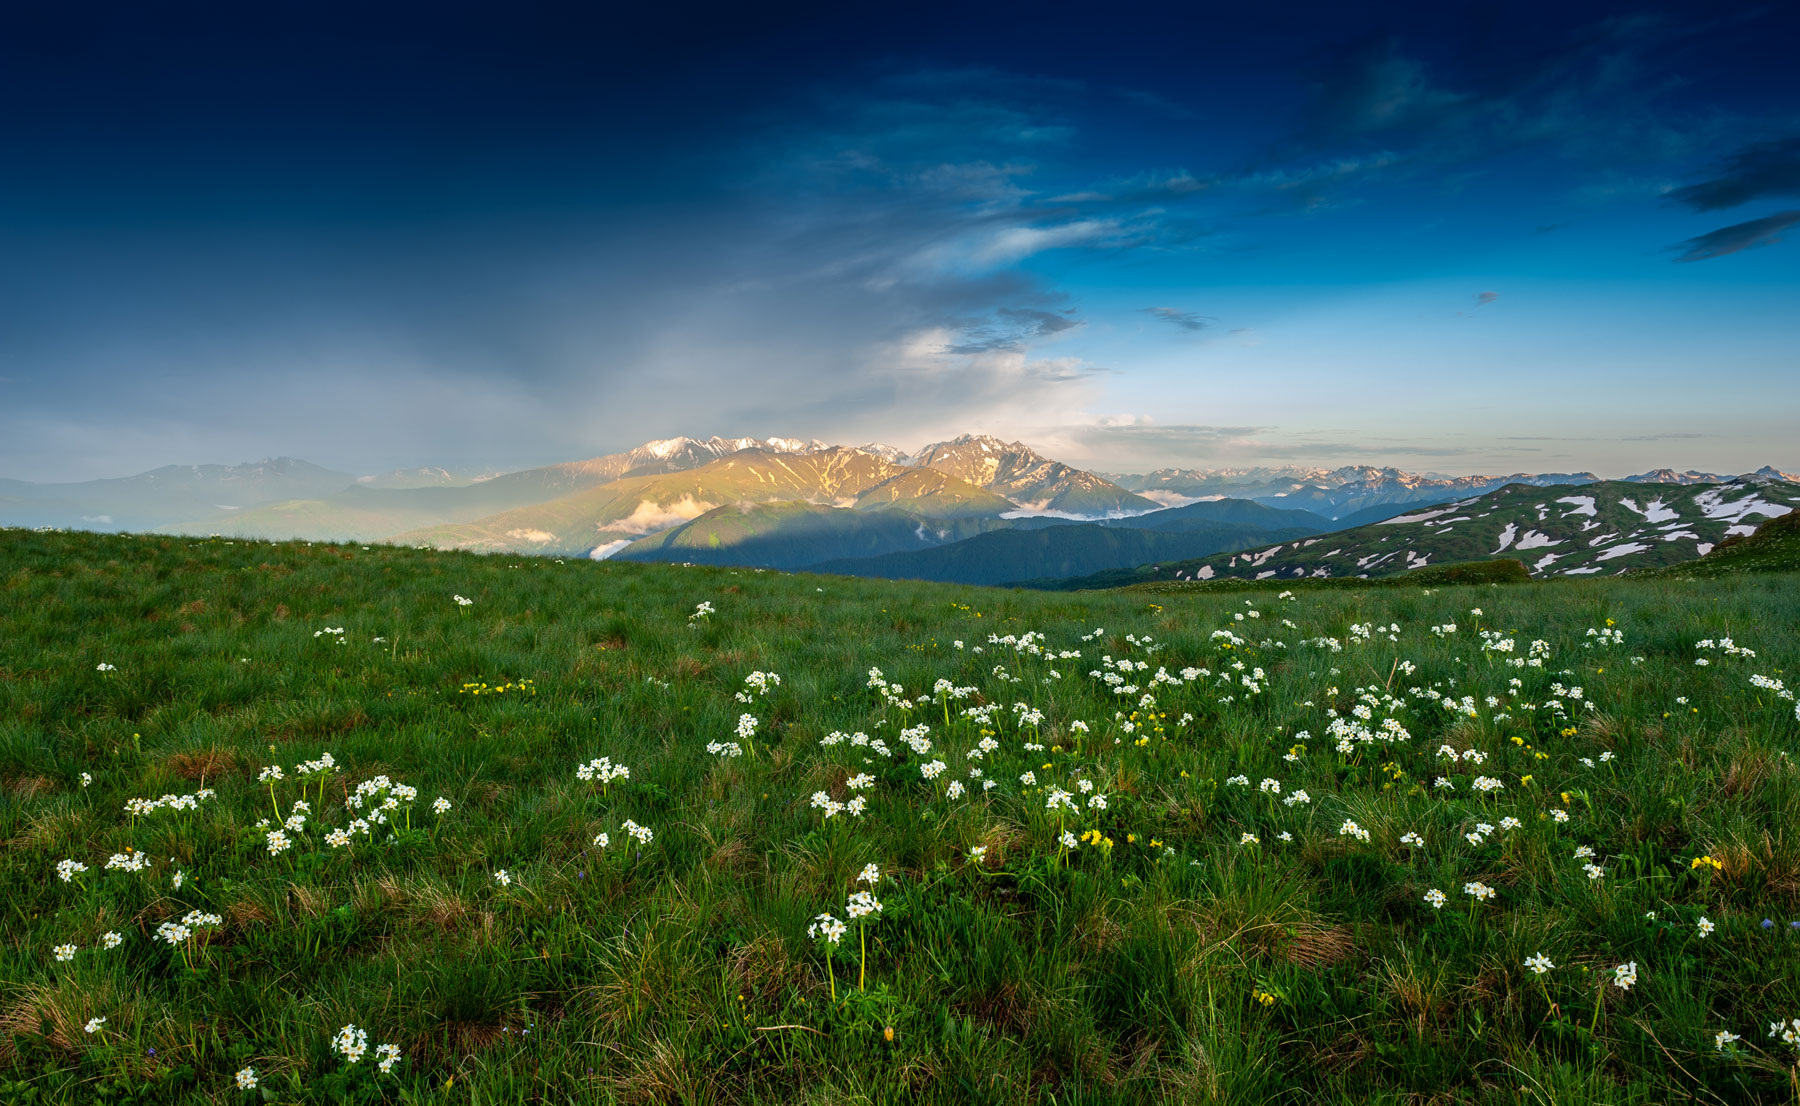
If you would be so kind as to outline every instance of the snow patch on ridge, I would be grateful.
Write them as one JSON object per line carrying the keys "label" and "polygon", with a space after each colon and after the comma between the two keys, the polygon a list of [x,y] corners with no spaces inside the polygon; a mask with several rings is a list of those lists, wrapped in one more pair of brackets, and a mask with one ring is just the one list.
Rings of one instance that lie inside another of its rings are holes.
{"label": "snow patch on ridge", "polygon": [[1622,497],[1620,501],[1621,505],[1645,517],[1647,522],[1656,523],[1679,519],[1678,513],[1668,507],[1660,497],[1650,499],[1644,507],[1639,507],[1633,498]]}
{"label": "snow patch on ridge", "polygon": [[1790,513],[1793,508],[1787,505],[1768,502],[1753,493],[1742,499],[1732,502],[1724,501],[1726,487],[1712,488],[1696,496],[1694,502],[1709,519],[1727,520],[1734,523],[1741,522],[1750,514],[1758,514],[1768,517],[1778,517]]}
{"label": "snow patch on ridge", "polygon": [[1462,504],[1453,504],[1441,508],[1417,513],[1397,516],[1379,521],[1376,525],[1389,525],[1410,523],[1424,521],[1451,513]]}

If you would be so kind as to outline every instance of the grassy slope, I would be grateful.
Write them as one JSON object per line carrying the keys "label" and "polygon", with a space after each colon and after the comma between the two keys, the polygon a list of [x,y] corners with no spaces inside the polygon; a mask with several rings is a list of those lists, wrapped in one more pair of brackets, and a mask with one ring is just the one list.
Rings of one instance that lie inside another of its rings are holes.
{"label": "grassy slope", "polygon": [[1694,578],[1706,578],[1751,573],[1800,573],[1800,511],[1762,522],[1752,535],[1730,537],[1700,560],[1649,570],[1646,574]]}
{"label": "grassy slope", "polygon": [[[1572,580],[1504,588],[1291,588],[1174,595],[1026,593],[724,570],[336,547],[0,531],[0,898],[0,1097],[51,1102],[242,1102],[231,1073],[252,1065],[282,1101],[631,1102],[1766,1102],[1786,1100],[1791,1053],[1764,1036],[1769,1020],[1800,1015],[1800,844],[1786,826],[1800,798],[1793,705],[1748,685],[1753,672],[1800,682],[1800,589],[1794,576]],[[865,685],[872,664],[917,694],[944,676],[998,705],[990,793],[947,798],[981,732],[932,706],[899,713]],[[344,795],[379,772],[420,789],[409,830],[333,851],[320,835],[348,822]],[[283,764],[282,812],[300,793],[293,766],[328,751],[340,762],[290,851],[272,857],[254,823],[270,813],[260,766]],[[830,962],[804,931],[817,912],[838,914],[865,863],[881,865],[884,912],[868,933],[867,991],[858,991],[855,932]],[[1322,734],[1365,685],[1412,738],[1341,757]],[[346,1063],[326,1046],[346,1022],[402,1049],[393,1076]],[[822,820],[807,798],[865,770],[876,776],[865,818]],[[184,958],[152,940],[157,923],[194,909],[220,913],[224,923]],[[1046,813],[1043,786],[1083,779],[1110,801],[1059,821]],[[126,817],[125,801],[207,787],[218,794],[196,812]],[[929,783],[895,732],[922,720],[949,773]],[[748,711],[761,721],[750,756],[722,761],[704,751]],[[871,732],[902,750],[893,761],[818,742],[832,730]],[[1147,660],[1123,696],[1087,675],[1105,655]],[[574,778],[575,765],[603,755],[632,768],[607,794]],[[1030,630],[1081,658],[1053,662],[986,641]],[[1139,704],[1157,667],[1205,667],[1229,679],[1156,686],[1154,710]],[[745,706],[732,698],[754,669],[782,674],[772,696]],[[1774,1059],[1764,1068],[1713,1049],[1723,1029]],[[133,847],[154,859],[149,873],[103,872],[103,860]],[[1695,641],[1730,635],[1756,659],[1696,652]],[[1255,790],[1265,776],[1313,800],[1290,808]],[[1352,624],[1393,624],[1399,641],[1349,642]],[[1471,846],[1462,834],[1507,816],[1523,823]],[[1514,654],[1482,653],[1476,628],[1517,640]],[[1551,651],[1544,668],[1510,668],[1535,638]],[[1408,689],[1472,697],[1470,718]],[[1059,829],[1107,837],[1058,857]],[[1592,883],[1571,854],[1592,846],[1606,879]],[[91,865],[80,885],[55,879],[63,857]],[[1605,984],[1625,960],[1641,973],[1629,992]],[[624,819],[653,827],[649,845],[625,845]],[[1451,765],[1433,752],[1444,743],[1488,757]],[[1584,689],[1564,722],[1552,685]],[[1018,727],[1014,702],[1043,710],[1041,727]],[[1460,888],[1472,879],[1499,892],[1479,907]],[[1624,645],[1593,647],[1595,627],[1622,630]],[[1521,964],[1542,951],[1557,968],[1535,978]],[[535,692],[461,693],[528,679]],[[1505,783],[1491,798],[1470,787],[1480,773]],[[455,804],[440,822],[425,807],[438,794]],[[1451,895],[1441,912],[1420,900],[1434,886]]]}

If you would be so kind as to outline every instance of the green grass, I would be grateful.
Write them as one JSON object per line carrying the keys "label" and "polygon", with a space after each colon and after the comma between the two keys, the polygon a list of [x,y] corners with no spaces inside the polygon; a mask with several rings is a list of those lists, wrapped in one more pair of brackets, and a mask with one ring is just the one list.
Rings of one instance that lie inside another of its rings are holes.
{"label": "green grass", "polygon": [[[1800,858],[1795,705],[1750,676],[1800,683],[1800,578],[1778,574],[1399,587],[1257,587],[1055,593],[374,548],[0,530],[0,1102],[1119,1102],[1743,1103],[1793,1101],[1795,1049],[1767,1036],[1769,1022],[1800,1013]],[[329,846],[359,785],[383,774],[418,795],[346,849]],[[882,913],[830,955],[806,930],[820,912],[842,919],[864,865],[879,865]],[[1388,718],[1408,736],[1335,750],[1330,710],[1377,733]],[[258,823],[305,795],[312,809],[278,856]],[[206,788],[197,809],[127,815],[127,802]],[[155,935],[193,910],[220,916],[176,948]],[[872,666],[928,702],[902,710],[869,685]],[[367,1030],[369,1054],[350,1064],[330,1043],[347,1023]],[[575,772],[599,756],[631,769],[603,789]],[[835,731],[871,734],[894,753],[820,740]],[[736,700],[754,671],[780,674],[768,695]],[[1265,777],[1312,800],[1289,806],[1257,789]],[[338,770],[302,781],[295,767],[328,752]],[[950,704],[930,696],[939,677],[976,691]],[[868,807],[824,820],[812,795]],[[152,861],[139,873],[103,867],[131,849]],[[915,754],[899,731],[924,723],[933,748]],[[1046,809],[1052,786],[1072,793],[1079,813]],[[988,640],[1041,632],[1040,653]],[[374,1071],[376,1044],[400,1051],[391,1074]],[[1636,986],[1612,987],[1615,965],[1636,962]],[[1574,852],[1585,845],[1605,874],[1590,881]],[[1695,647],[1727,636],[1755,657]],[[56,877],[63,858],[89,865],[75,882]],[[1498,892],[1481,905],[1462,890],[1476,880]],[[743,757],[709,755],[708,743],[737,741]],[[967,752],[994,740],[975,780]]]}
{"label": "green grass", "polygon": [[1646,570],[1644,574],[1686,578],[1711,578],[1748,573],[1800,573],[1800,510],[1762,522],[1752,534],[1729,537],[1699,560]]}

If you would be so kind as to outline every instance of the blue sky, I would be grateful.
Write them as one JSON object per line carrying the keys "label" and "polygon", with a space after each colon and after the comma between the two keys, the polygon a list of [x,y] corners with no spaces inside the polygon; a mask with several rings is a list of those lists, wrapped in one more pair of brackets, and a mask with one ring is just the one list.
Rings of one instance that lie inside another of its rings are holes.
{"label": "blue sky", "polygon": [[500,469],[591,456],[660,436],[771,434],[912,445],[966,431],[990,431],[1097,469],[1365,463],[1454,472],[1800,469],[1797,281],[1800,213],[1800,89],[1786,51],[1798,21],[1785,5],[1564,5],[1184,6],[813,6],[621,15],[587,6],[273,7],[72,8],[0,14],[0,390],[0,475],[52,480],[287,454],[358,472],[425,463]]}

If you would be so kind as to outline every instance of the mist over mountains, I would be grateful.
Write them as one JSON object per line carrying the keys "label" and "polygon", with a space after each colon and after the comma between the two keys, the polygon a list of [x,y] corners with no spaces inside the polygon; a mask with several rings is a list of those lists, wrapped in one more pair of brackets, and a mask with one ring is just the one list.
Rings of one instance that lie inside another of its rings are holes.
{"label": "mist over mountains", "polygon": [[[593,458],[498,474],[419,468],[362,476],[286,457],[239,465],[169,466],[126,478],[42,484],[0,479],[0,523],[17,526],[221,535],[250,538],[401,543],[481,552],[724,564],[992,583],[1054,578],[1230,553],[1357,527],[1437,504],[1467,501],[1508,488],[1657,485],[1697,489],[1731,482],[1732,475],[1658,469],[1610,483],[1589,472],[1454,476],[1369,466],[1182,470],[1105,474],[1074,468],[1016,442],[965,434],[912,452],[876,443],[852,446],[788,438],[672,438]],[[1764,467],[1754,479],[1793,482],[1790,475]]]}

